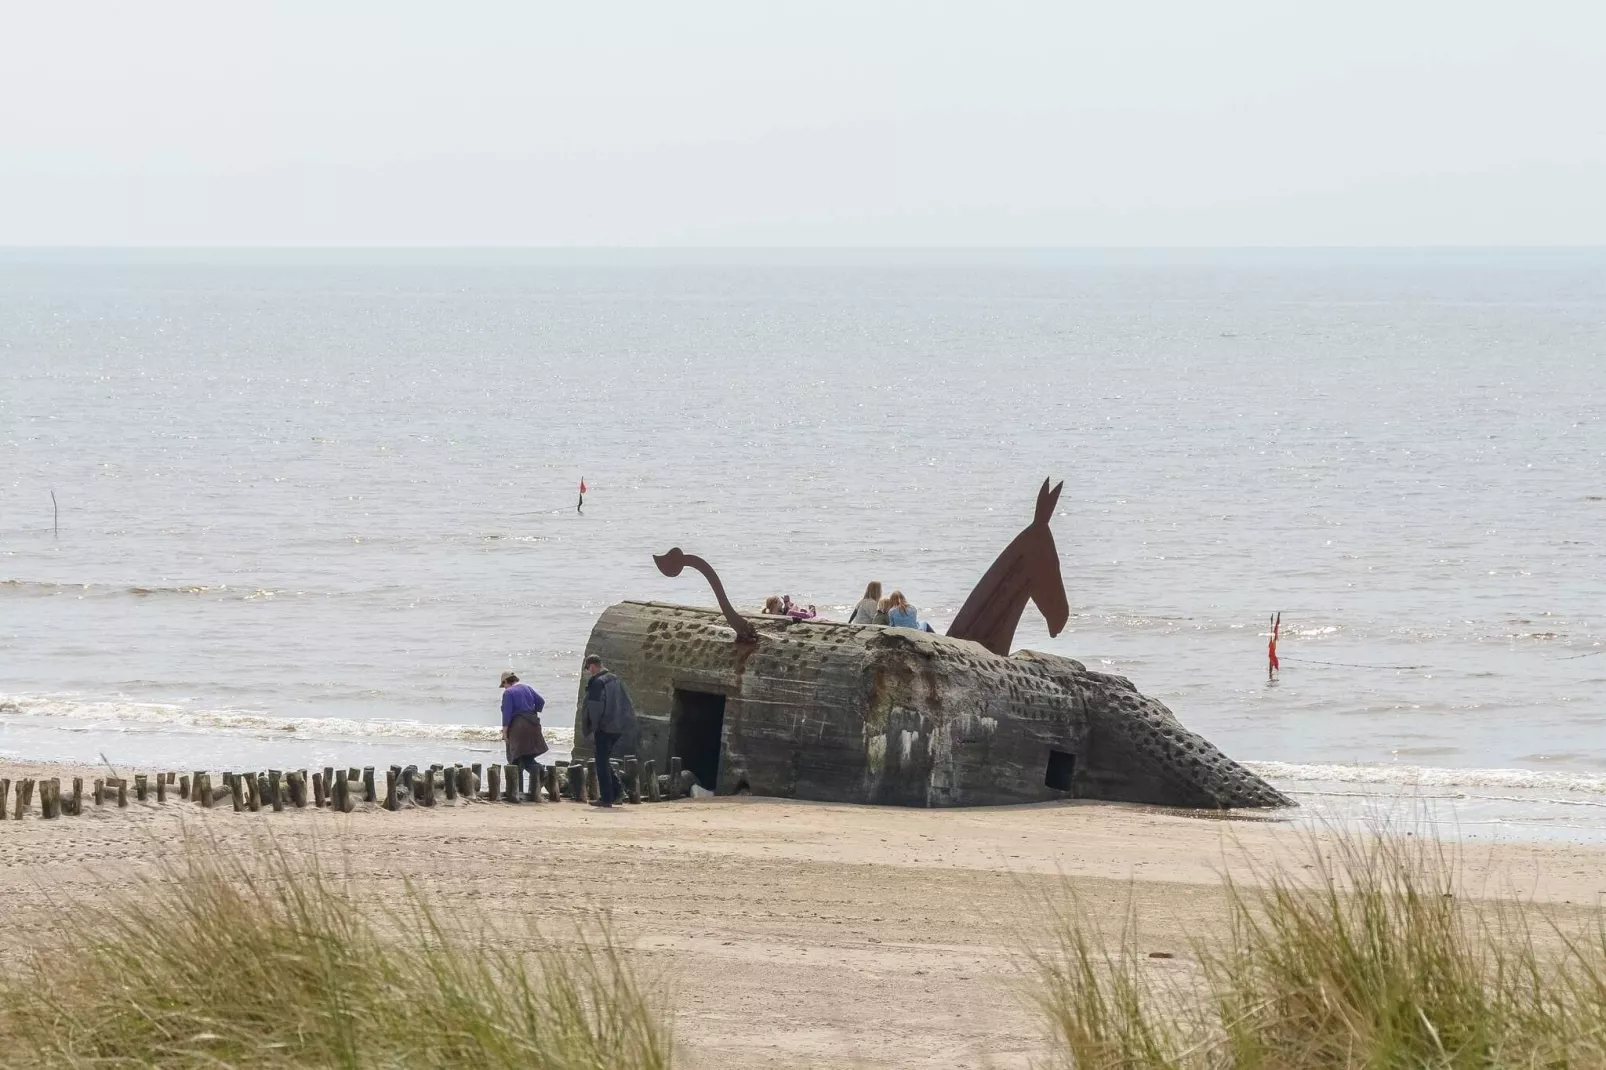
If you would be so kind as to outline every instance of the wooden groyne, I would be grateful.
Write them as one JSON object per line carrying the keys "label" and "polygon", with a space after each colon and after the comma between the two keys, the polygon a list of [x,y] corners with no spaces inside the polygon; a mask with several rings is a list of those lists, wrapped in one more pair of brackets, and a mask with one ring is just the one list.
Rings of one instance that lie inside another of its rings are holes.
{"label": "wooden groyne", "polygon": [[[587,803],[599,796],[598,773],[594,760],[538,765],[532,776],[515,764],[392,766],[382,772],[382,784],[374,766],[291,770],[158,772],[90,779],[90,807],[105,810],[187,803],[208,809],[229,808],[238,813],[314,808],[350,813],[360,808],[395,812],[412,808],[483,803],[522,804],[572,802]],[[47,820],[84,814],[86,777],[71,777],[64,795],[63,777],[0,779],[0,822],[20,821],[33,814],[37,796],[37,818]],[[670,771],[659,774],[653,761],[626,755],[610,764],[621,786],[620,804],[668,801],[690,796],[697,779],[677,758],[670,758]]]}

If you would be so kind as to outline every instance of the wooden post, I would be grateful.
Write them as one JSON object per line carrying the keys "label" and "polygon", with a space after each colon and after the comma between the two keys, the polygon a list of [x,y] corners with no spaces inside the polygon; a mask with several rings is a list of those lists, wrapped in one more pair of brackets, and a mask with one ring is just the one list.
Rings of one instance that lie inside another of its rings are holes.
{"label": "wooden post", "polygon": [[147,801],[148,789],[148,777],[144,774],[136,774],[134,778],[136,795],[136,800],[143,803]]}
{"label": "wooden post", "polygon": [[671,756],[669,763],[669,781],[670,787],[669,798],[673,800],[680,798],[679,787],[681,782],[682,760],[680,756]]}
{"label": "wooden post", "polygon": [[179,795],[181,800],[188,801],[190,797],[191,786],[190,781],[190,776],[187,774],[179,776]]}
{"label": "wooden post", "polygon": [[487,783],[489,791],[489,800],[493,802],[498,801],[501,793],[501,766],[493,763],[487,767]]}
{"label": "wooden post", "polygon": [[200,806],[204,808],[211,808],[213,801],[210,773],[203,772],[196,775],[192,781],[191,792],[192,799]]}
{"label": "wooden post", "polygon": [[279,770],[269,770],[269,777],[268,784],[270,801],[273,812],[284,812],[286,791],[281,783],[283,772]]}
{"label": "wooden post", "polygon": [[[83,781],[81,777],[74,777],[69,813],[75,816],[82,815]],[[4,793],[0,790],[0,810],[3,810]]]}
{"label": "wooden post", "polygon": [[600,788],[599,772],[595,760],[591,759],[585,762],[586,779],[588,799],[599,799],[603,797]]}
{"label": "wooden post", "polygon": [[323,800],[319,805],[334,806],[334,786],[335,772],[332,766],[325,766],[322,772],[324,789]]}
{"label": "wooden post", "polygon": [[385,810],[394,812],[400,809],[400,801],[398,792],[399,786],[399,770],[393,766],[386,774],[385,791],[382,805]]}
{"label": "wooden post", "polygon": [[330,803],[332,808],[340,812],[347,813],[351,812],[353,804],[349,796],[348,782],[342,774],[334,780]]}
{"label": "wooden post", "polygon": [[[199,802],[198,791],[199,783],[204,771],[196,770],[191,773],[191,790],[190,797],[191,801]],[[208,774],[208,781],[211,779]]]}
{"label": "wooden post", "polygon": [[521,803],[521,792],[523,776],[523,771],[519,766],[507,763],[504,767],[504,798],[507,803]]}
{"label": "wooden post", "polygon": [[6,806],[11,782],[9,778],[0,778],[0,821],[6,820],[7,812]]}
{"label": "wooden post", "polygon": [[[235,774],[228,778],[231,794],[232,810],[237,813],[242,812],[246,809],[247,795],[247,782],[254,782],[254,776]],[[257,806],[251,806],[252,811],[256,810]],[[255,795],[254,791],[250,794]]]}
{"label": "wooden post", "polygon": [[641,770],[641,778],[645,783],[646,801],[653,804],[661,799],[654,760],[648,759],[643,764]]}
{"label": "wooden post", "polygon": [[315,807],[322,808],[326,805],[326,791],[322,773],[315,771],[312,775],[312,783]]}
{"label": "wooden post", "polygon": [[117,804],[119,808],[125,808],[129,805],[128,798],[128,778],[118,777],[115,782],[117,794]]}
{"label": "wooden post", "polygon": [[40,793],[41,819],[54,819],[59,816],[59,803],[52,798],[53,785],[59,797],[59,780],[53,779],[39,781]]}
{"label": "wooden post", "polygon": [[364,790],[363,801],[369,803],[377,802],[377,796],[374,767],[364,767],[361,772],[361,776]]}
{"label": "wooden post", "polygon": [[640,804],[642,800],[641,777],[641,763],[637,757],[631,756],[626,759],[624,765],[624,776],[625,786],[628,802],[632,804]]}
{"label": "wooden post", "polygon": [[[105,799],[105,783],[103,779],[95,779],[93,787],[93,796],[94,804],[98,807],[104,805]],[[19,784],[19,796],[20,794],[20,782]]]}
{"label": "wooden post", "polygon": [[242,782],[242,791],[247,809],[254,813],[260,811],[262,799],[262,785],[255,773],[241,775],[237,779]]}
{"label": "wooden post", "polygon": [[444,771],[443,786],[446,801],[453,802],[457,800],[457,788],[459,777],[459,767],[455,766]]}
{"label": "wooden post", "polygon": [[156,802],[159,804],[165,804],[166,798],[166,791],[168,783],[165,774],[158,774],[156,778]]}
{"label": "wooden post", "polygon": [[420,776],[420,788],[422,793],[420,803],[427,807],[434,807],[437,801],[436,796],[436,783],[434,773],[426,769]]}

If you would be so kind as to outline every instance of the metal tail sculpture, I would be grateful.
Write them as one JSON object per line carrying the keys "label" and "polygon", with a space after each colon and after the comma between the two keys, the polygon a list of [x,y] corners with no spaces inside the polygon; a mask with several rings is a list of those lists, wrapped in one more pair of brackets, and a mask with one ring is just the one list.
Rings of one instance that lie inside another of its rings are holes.
{"label": "metal tail sculpture", "polygon": [[725,617],[735,632],[737,643],[757,643],[758,633],[751,623],[739,614],[730,602],[719,578],[710,565],[702,558],[684,553],[678,546],[661,555],[654,555],[653,560],[662,574],[672,578],[678,576],[685,567],[690,567],[703,575],[711,587],[719,606]]}
{"label": "metal tail sculpture", "polygon": [[974,588],[947,632],[948,636],[976,641],[998,655],[1009,656],[1014,634],[1028,600],[1035,602],[1047,621],[1051,637],[1060,633],[1068,619],[1069,609],[1056,547],[1049,524],[1064,483],[1051,487],[1046,479],[1038,495],[1033,522],[1010,543]]}

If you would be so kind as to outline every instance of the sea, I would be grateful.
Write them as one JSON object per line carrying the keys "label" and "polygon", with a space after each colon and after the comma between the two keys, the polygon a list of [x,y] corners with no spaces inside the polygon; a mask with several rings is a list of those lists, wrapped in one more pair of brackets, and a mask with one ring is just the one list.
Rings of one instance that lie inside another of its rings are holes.
{"label": "sea", "polygon": [[[709,603],[700,579],[659,575],[650,557],[675,545],[709,559],[742,605],[782,593],[840,620],[871,579],[901,590],[940,631],[997,553],[1027,524],[1044,478],[1066,482],[1053,523],[1073,615],[1057,637],[1030,606],[1015,641],[1122,675],[1301,803],[1296,821],[1343,822],[1412,813],[1459,837],[1606,841],[1606,249],[979,251],[0,250],[0,759],[169,769],[484,761],[499,753],[497,675],[511,667],[548,699],[547,724],[571,724],[588,634],[600,611],[622,598]],[[1280,612],[1280,671],[1268,673],[1268,626]]]}

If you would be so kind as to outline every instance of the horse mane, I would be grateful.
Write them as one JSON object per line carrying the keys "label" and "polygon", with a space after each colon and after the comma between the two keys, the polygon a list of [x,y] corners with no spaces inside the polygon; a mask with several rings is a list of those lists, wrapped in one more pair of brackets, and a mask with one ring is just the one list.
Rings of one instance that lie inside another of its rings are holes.
{"label": "horse mane", "polygon": [[1026,548],[1039,531],[1052,539],[1048,526],[1063,487],[1063,481],[1051,488],[1046,478],[1037,497],[1032,523],[1018,534],[992,564],[970,593],[946,634],[951,637],[973,640],[995,653],[1006,657],[1010,654],[1015,632],[1032,592],[1042,586],[1059,580],[1057,554],[1053,561],[1054,575],[1044,575],[1045,564],[1027,557]]}

